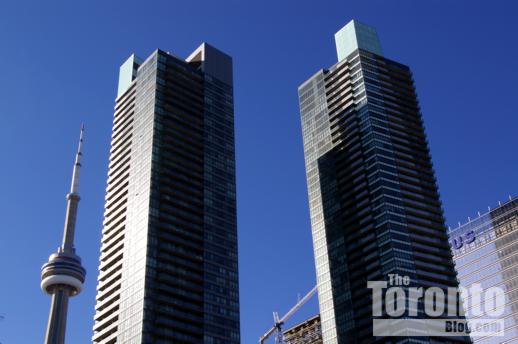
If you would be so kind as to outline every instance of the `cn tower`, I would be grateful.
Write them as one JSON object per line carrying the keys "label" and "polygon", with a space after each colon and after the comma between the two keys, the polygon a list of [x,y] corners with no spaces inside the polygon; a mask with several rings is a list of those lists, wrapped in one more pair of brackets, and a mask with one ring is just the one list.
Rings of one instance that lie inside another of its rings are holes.
{"label": "cn tower", "polygon": [[47,263],[43,265],[41,272],[41,287],[43,291],[51,296],[51,305],[47,329],[45,339],[45,344],[64,344],[68,304],[69,297],[74,296],[80,293],[85,279],[86,271],[82,266],[80,257],[75,252],[74,243],[73,245],[78,204],[80,199],[78,192],[81,163],[84,126],[82,124],[80,135],[79,145],[74,165],[70,192],[66,195],[67,204],[63,238],[62,244],[55,253],[51,254]]}

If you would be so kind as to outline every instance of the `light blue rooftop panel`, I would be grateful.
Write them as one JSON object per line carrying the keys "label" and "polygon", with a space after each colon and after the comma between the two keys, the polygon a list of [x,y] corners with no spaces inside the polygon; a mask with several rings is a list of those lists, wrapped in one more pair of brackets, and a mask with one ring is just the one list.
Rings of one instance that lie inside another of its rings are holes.
{"label": "light blue rooftop panel", "polygon": [[341,61],[354,51],[358,49],[363,49],[378,55],[383,55],[380,42],[379,41],[376,30],[372,27],[354,20],[352,20],[335,34],[335,39],[338,61]]}
{"label": "light blue rooftop panel", "polygon": [[130,86],[133,80],[136,76],[135,64],[139,65],[143,61],[139,58],[133,54],[120,66],[119,77],[118,90],[117,97],[123,94]]}

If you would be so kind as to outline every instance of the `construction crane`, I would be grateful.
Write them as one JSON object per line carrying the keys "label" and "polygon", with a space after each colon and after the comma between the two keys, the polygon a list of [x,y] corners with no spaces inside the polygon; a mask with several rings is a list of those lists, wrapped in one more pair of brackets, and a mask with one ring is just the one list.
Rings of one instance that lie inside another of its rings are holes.
{"label": "construction crane", "polygon": [[277,312],[273,312],[274,324],[267,332],[260,337],[259,343],[262,344],[275,332],[277,332],[276,339],[276,343],[279,344],[283,343],[282,325],[299,309],[317,292],[317,285],[301,299],[280,319]]}

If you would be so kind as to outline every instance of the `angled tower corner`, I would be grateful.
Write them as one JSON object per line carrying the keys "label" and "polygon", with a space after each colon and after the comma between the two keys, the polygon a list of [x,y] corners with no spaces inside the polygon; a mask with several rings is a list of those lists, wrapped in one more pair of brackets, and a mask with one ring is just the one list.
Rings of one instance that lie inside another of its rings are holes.
{"label": "angled tower corner", "polygon": [[355,20],[352,20],[335,34],[335,41],[338,59],[339,62],[358,49],[361,49],[383,56],[380,42],[375,28],[359,22]]}
{"label": "angled tower corner", "polygon": [[204,73],[211,75],[231,86],[233,85],[232,58],[228,55],[204,42],[185,60],[190,64],[199,63]]}

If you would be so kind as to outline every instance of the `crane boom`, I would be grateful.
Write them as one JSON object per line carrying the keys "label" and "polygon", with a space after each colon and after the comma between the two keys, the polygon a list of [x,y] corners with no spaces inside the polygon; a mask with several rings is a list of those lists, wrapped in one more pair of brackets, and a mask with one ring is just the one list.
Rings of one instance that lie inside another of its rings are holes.
{"label": "crane boom", "polygon": [[[281,330],[281,326],[301,307],[317,292],[317,286],[316,286],[309,292],[292,307],[282,318],[278,319],[278,316],[275,320],[275,324],[264,334],[260,338],[259,343],[262,344],[277,330],[282,336]],[[275,314],[274,317],[275,319]]]}
{"label": "crane boom", "polygon": [[299,300],[295,306],[286,313],[280,320],[281,323],[283,323],[289,319],[293,314],[311,298],[317,291],[317,286],[316,286],[301,299]]}

